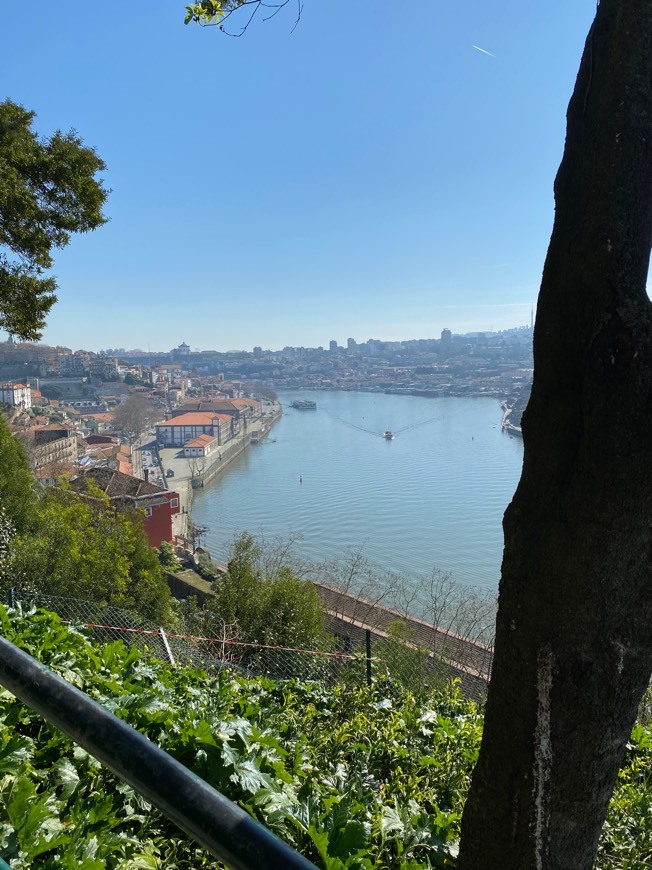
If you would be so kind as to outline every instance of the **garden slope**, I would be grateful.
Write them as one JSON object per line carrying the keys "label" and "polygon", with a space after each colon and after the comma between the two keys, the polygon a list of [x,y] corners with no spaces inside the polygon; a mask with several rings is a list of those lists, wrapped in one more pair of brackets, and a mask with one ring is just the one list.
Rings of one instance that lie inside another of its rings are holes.
{"label": "garden slope", "polygon": [[[461,809],[479,744],[482,720],[473,706],[453,692],[418,699],[387,681],[370,689],[259,679],[242,680],[224,672],[216,679],[194,669],[169,667],[119,643],[93,647],[81,634],[63,625],[57,616],[42,610],[25,614],[0,609],[0,629],[5,636],[147,736],[231,798],[318,865],[325,868],[420,868],[453,866]],[[147,803],[73,743],[3,690],[0,694],[0,856],[17,868],[193,868],[221,866]],[[649,730],[637,725],[603,840],[599,867],[645,867],[650,856],[649,765],[652,740]]]}

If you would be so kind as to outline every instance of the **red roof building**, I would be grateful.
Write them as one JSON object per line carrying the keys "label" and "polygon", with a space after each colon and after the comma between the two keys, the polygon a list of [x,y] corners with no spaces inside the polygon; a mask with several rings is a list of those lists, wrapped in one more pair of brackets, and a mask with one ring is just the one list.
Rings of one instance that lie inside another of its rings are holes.
{"label": "red roof building", "polygon": [[158,442],[165,447],[183,447],[187,442],[205,434],[215,437],[219,445],[225,443],[238,432],[235,421],[230,415],[208,412],[189,412],[171,418],[156,426],[157,438]]}
{"label": "red roof building", "polygon": [[87,494],[87,481],[91,481],[108,496],[111,502],[119,509],[131,508],[141,511],[143,527],[151,547],[159,547],[163,540],[173,542],[172,517],[180,512],[180,501],[178,493],[170,491],[151,483],[111,469],[98,467],[76,476],[70,482],[71,488],[81,494]]}

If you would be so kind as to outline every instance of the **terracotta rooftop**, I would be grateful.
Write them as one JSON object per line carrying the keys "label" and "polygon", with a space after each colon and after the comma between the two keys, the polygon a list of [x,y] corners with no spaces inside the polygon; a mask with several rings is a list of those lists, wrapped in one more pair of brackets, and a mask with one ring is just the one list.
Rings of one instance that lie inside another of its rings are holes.
{"label": "terracotta rooftop", "polygon": [[89,470],[85,473],[77,476],[71,480],[71,487],[78,492],[86,492],[86,483],[89,479],[111,498],[126,496],[134,498],[165,493],[165,489],[147,481],[142,480],[109,468],[97,467]]}
{"label": "terracotta rooftop", "polygon": [[189,412],[169,419],[157,425],[162,426],[212,426],[215,418],[221,423],[229,423],[231,418],[228,414],[224,414],[204,412]]}
{"label": "terracotta rooftop", "polygon": [[233,413],[239,410],[232,400],[228,399],[212,398],[204,398],[198,401],[184,404],[179,410],[186,412],[200,412],[204,413],[215,412],[222,412]]}
{"label": "terracotta rooftop", "polygon": [[195,438],[188,441],[184,444],[184,447],[203,447],[218,440],[214,436],[207,434],[202,434]]}
{"label": "terracotta rooftop", "polygon": [[248,398],[235,398],[231,400],[232,404],[238,407],[256,407],[260,405],[260,401],[256,399]]}

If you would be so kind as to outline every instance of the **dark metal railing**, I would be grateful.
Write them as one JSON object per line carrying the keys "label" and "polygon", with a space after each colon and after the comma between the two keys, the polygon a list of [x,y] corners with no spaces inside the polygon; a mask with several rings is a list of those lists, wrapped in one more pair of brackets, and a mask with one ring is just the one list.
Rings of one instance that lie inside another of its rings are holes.
{"label": "dark metal railing", "polygon": [[5,639],[0,636],[0,683],[21,700],[70,737],[145,797],[211,854],[235,870],[316,870],[315,865],[296,852],[241,809],[134,729]]}

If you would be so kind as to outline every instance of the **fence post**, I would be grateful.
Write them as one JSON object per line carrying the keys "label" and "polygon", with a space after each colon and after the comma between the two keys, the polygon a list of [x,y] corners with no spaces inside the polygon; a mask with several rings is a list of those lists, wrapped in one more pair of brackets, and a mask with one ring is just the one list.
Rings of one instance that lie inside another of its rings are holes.
{"label": "fence post", "polygon": [[371,632],[370,628],[365,630],[366,652],[366,673],[367,685],[371,687],[372,679],[371,656]]}
{"label": "fence post", "polygon": [[159,632],[165,648],[170,663],[174,668],[176,665],[175,659],[169,644],[167,636],[163,628],[159,626]]}

